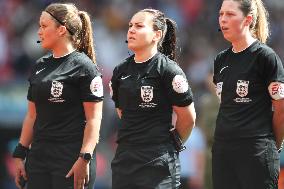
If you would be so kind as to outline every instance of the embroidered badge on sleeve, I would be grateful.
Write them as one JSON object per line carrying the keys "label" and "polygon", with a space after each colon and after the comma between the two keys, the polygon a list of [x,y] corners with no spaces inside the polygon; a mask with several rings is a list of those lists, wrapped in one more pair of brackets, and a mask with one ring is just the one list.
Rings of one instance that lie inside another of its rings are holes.
{"label": "embroidered badge on sleeve", "polygon": [[275,100],[279,100],[284,98],[284,83],[276,82],[272,82],[269,86],[268,88],[271,98]]}
{"label": "embroidered badge on sleeve", "polygon": [[188,83],[185,77],[181,75],[177,75],[173,78],[172,85],[172,86],[175,92],[180,93],[186,93],[184,92],[188,91],[189,88]]}
{"label": "embroidered badge on sleeve", "polygon": [[96,76],[91,82],[90,87],[90,89],[92,93],[93,94],[98,97],[102,97],[103,95],[103,87],[102,78],[100,76]]}

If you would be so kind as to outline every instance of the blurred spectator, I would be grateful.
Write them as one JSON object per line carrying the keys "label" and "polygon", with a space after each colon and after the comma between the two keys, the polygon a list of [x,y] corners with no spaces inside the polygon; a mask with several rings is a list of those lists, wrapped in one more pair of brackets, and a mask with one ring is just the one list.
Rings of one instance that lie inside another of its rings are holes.
{"label": "blurred spectator", "polygon": [[195,126],[192,131],[190,136],[186,143],[185,142],[186,149],[180,153],[181,173],[181,189],[204,189],[204,173],[206,161],[206,141],[203,134],[201,129],[197,126]]}

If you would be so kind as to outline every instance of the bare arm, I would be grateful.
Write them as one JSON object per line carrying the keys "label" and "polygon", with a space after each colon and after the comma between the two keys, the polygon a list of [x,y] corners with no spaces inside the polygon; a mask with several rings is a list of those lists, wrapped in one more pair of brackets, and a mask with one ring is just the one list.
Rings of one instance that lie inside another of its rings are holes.
{"label": "bare arm", "polygon": [[191,103],[191,104],[185,107],[183,107],[173,106],[173,109],[176,114],[177,118],[176,125],[176,129],[180,136],[183,142],[185,142],[188,138],[195,123],[196,115],[194,105],[194,103]]}
{"label": "bare arm", "polygon": [[273,129],[276,141],[277,148],[278,150],[281,146],[282,142],[284,138],[284,99],[280,99],[282,100],[273,100],[272,102],[274,110],[273,117]]}
{"label": "bare arm", "polygon": [[[103,102],[85,102],[83,103],[85,114],[86,120],[86,124],[84,132],[83,143],[80,152],[83,153],[93,153],[94,150],[99,140],[99,134],[102,116],[102,106]],[[69,176],[74,175],[74,189],[83,188],[84,184],[89,182],[89,162],[87,162],[81,158],[78,158],[66,176],[67,177],[71,177]]]}
{"label": "bare arm", "polygon": [[31,143],[33,138],[33,128],[36,117],[36,108],[34,103],[30,101],[28,101],[28,110],[24,119],[22,129],[20,138],[19,142],[24,146],[28,148]]}
{"label": "bare arm", "polygon": [[92,153],[96,146],[99,140],[99,134],[102,116],[102,107],[103,103],[101,102],[94,103],[92,102],[85,102],[83,103],[86,119],[86,126],[85,126],[83,142],[81,149],[81,152],[87,152]]}
{"label": "bare arm", "polygon": [[[20,139],[19,141],[23,146],[28,148],[31,143],[32,143],[33,137],[33,128],[36,118],[36,108],[34,103],[30,101],[28,101],[28,109],[25,117],[23,123]],[[18,188],[22,188],[20,186],[20,177],[23,176],[26,181],[27,179],[27,177],[24,164],[24,160],[20,158],[14,158],[15,169],[16,173],[15,178],[15,183]]]}

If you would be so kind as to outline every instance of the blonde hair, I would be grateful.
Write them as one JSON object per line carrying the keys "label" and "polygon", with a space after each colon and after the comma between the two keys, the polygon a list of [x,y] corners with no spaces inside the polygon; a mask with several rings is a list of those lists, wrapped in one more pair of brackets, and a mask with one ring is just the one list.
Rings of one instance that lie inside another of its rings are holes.
{"label": "blonde hair", "polygon": [[87,12],[83,11],[79,11],[75,5],[74,4],[64,3],[53,3],[46,7],[44,11],[50,14],[56,22],[60,25],[64,25],[69,33],[70,33],[70,37],[74,44],[74,45],[78,51],[83,52],[95,63],[96,63],[93,34],[92,26],[91,22],[90,17]]}
{"label": "blonde hair", "polygon": [[268,13],[262,1],[263,0],[232,0],[240,3],[240,9],[243,13],[246,16],[250,14],[252,14],[253,20],[250,26],[250,30],[253,36],[263,43],[266,43],[267,39],[269,36],[270,35],[268,17]]}

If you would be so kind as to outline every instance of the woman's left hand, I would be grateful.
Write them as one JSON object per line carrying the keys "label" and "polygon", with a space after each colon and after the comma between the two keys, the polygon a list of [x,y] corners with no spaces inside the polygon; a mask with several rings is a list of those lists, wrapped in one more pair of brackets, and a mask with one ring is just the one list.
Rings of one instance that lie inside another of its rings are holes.
{"label": "woman's left hand", "polygon": [[66,176],[66,178],[70,177],[70,176],[74,175],[74,189],[83,189],[84,187],[84,185],[88,184],[89,180],[89,162],[86,161],[81,158],[77,158],[79,159],[76,161],[71,169]]}

